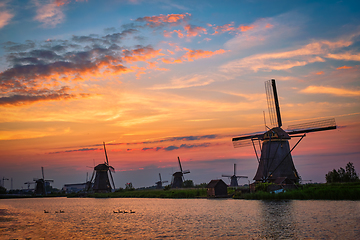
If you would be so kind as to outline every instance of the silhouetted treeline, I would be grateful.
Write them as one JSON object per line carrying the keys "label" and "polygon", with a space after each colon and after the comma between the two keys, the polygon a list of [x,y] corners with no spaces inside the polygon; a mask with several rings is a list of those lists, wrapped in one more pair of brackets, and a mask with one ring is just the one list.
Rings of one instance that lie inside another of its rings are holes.
{"label": "silhouetted treeline", "polygon": [[341,167],[337,170],[333,169],[333,171],[329,171],[328,174],[327,173],[325,177],[327,183],[346,182],[354,182],[359,181],[359,178],[357,174],[353,165],[353,163],[349,162],[344,169]]}

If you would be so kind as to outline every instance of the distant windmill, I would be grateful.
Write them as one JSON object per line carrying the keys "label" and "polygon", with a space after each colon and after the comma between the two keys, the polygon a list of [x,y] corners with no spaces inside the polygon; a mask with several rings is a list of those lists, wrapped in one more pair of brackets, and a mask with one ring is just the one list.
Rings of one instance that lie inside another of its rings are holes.
{"label": "distant windmill", "polygon": [[[235,147],[247,146],[252,144],[259,163],[257,171],[254,180],[260,182],[277,182],[298,183],[300,178],[294,165],[291,154],[293,150],[306,135],[306,133],[336,129],[335,119],[330,119],[289,126],[287,130],[285,131],[281,128],[282,124],[279,104],[275,81],[274,79],[265,82],[265,87],[269,112],[271,123],[274,127],[265,132],[259,132],[240,136],[232,139]],[[289,141],[288,140],[296,137],[300,138],[290,151]],[[258,141],[260,146],[261,156],[259,160],[254,141]],[[260,144],[262,141],[262,147]]]}
{"label": "distant windmill", "polygon": [[165,183],[169,182],[167,181],[162,181],[160,172],[159,174],[159,178],[160,180],[156,182],[156,189],[162,189],[163,188],[162,184]]}
{"label": "distant windmill", "polygon": [[230,180],[230,186],[233,187],[237,187],[238,185],[238,178],[249,178],[246,176],[236,176],[236,164],[234,164],[234,174],[232,175],[222,175],[222,177],[226,177],[230,178],[231,182]]}
{"label": "distant windmill", "polygon": [[30,181],[26,182],[23,184],[27,184],[28,188],[29,191],[30,188],[31,183],[32,184],[36,184],[36,182],[28,182]]}
{"label": "distant windmill", "polygon": [[[101,192],[111,192],[112,189],[115,189],[115,186],[112,174],[115,170],[112,166],[109,165],[108,157],[106,151],[105,142],[103,143],[104,147],[104,150],[106,159],[105,163],[96,165],[94,169],[91,179],[89,182],[88,186],[96,193]],[[109,180],[108,173],[109,173],[112,183],[112,187]],[[94,175],[95,175],[95,179],[94,179]],[[93,182],[93,178],[95,182]]]}
{"label": "distant windmill", "polygon": [[5,180],[9,180],[10,179],[4,177],[2,178],[2,182],[1,186],[4,187],[5,187]]}
{"label": "distant windmill", "polygon": [[47,195],[46,188],[49,182],[54,182],[54,180],[45,180],[44,173],[44,169],[45,168],[41,167],[42,174],[42,178],[38,179],[39,178],[34,178],[33,181],[35,181],[35,185],[36,184],[34,193],[36,194]]}
{"label": "distant windmill", "polygon": [[178,159],[180,170],[179,172],[175,172],[173,175],[172,179],[172,183],[171,184],[172,188],[181,188],[184,180],[184,178],[183,174],[187,174],[191,172],[188,170],[183,171],[182,168],[179,156]]}

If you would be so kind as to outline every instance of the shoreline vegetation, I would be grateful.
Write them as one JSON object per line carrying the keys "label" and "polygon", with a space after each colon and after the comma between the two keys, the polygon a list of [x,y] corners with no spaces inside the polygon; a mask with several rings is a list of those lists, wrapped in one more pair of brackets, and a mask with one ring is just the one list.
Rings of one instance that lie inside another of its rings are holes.
{"label": "shoreline vegetation", "polygon": [[[354,182],[350,183],[335,183],[313,184],[298,185],[297,189],[288,190],[278,193],[263,191],[257,191],[252,193],[248,193],[248,187],[228,188],[228,194],[227,198],[253,200],[360,200],[360,182]],[[186,199],[207,198],[207,188],[183,188],[181,189],[136,189],[126,190],[122,189],[111,193],[72,193],[68,194],[60,193],[52,193],[45,196],[26,195],[4,194],[0,196],[1,199],[8,198],[23,198],[46,197],[61,197],[76,198],[80,197],[97,198],[169,198]]]}

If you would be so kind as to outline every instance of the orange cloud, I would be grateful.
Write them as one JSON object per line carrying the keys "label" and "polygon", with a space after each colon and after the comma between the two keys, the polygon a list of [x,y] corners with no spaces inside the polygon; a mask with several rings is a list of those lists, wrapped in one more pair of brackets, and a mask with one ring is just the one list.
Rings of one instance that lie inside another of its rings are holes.
{"label": "orange cloud", "polygon": [[308,86],[308,87],[300,91],[300,92],[304,93],[317,94],[329,94],[338,96],[351,97],[356,97],[360,96],[360,90],[356,90],[340,88],[331,87],[317,86]]}
{"label": "orange cloud", "polygon": [[220,26],[213,27],[214,31],[215,31],[212,35],[220,34],[221,33],[225,32],[234,31],[236,30],[233,26],[234,23],[231,23],[227,24]]}
{"label": "orange cloud", "polygon": [[250,30],[254,28],[253,26],[238,26],[240,27],[236,28],[242,32],[245,32]]}
{"label": "orange cloud", "polygon": [[222,54],[226,52],[225,50],[221,49],[217,50],[213,52],[213,51],[196,50],[192,50],[185,48],[183,49],[189,51],[183,55],[182,58],[183,59],[187,59],[187,61],[193,61],[194,59],[203,58],[208,58],[214,55],[218,54]]}
{"label": "orange cloud", "polygon": [[354,67],[348,66],[341,66],[343,67],[338,67],[337,70],[344,69],[351,69]]}
{"label": "orange cloud", "polygon": [[319,71],[321,72],[317,72],[316,75],[320,75],[324,74],[324,71]]}
{"label": "orange cloud", "polygon": [[176,59],[172,58],[168,59],[170,58],[161,58],[160,60],[164,63],[169,64],[182,63],[182,60],[180,59]]}
{"label": "orange cloud", "polygon": [[269,23],[267,23],[265,27],[266,28],[271,28],[275,25],[273,25]]}
{"label": "orange cloud", "polygon": [[145,48],[140,48],[132,50],[124,50],[122,51],[126,54],[125,55],[123,58],[124,61],[129,62],[141,61],[145,61],[152,58],[165,55],[165,54],[159,52],[163,49],[154,50],[153,48],[149,47],[143,47]]}
{"label": "orange cloud", "polygon": [[207,34],[207,30],[205,28],[196,26],[193,26],[189,24],[185,26],[184,29],[187,33],[186,36],[189,37],[194,37],[201,34],[202,33]]}
{"label": "orange cloud", "polygon": [[157,16],[152,16],[150,17],[146,16],[146,17],[139,18],[135,21],[145,21],[149,27],[158,27],[164,24],[165,23],[175,24],[175,25],[180,23],[183,19],[184,20],[192,15],[188,13],[184,13],[186,14],[173,14],[163,15],[161,14]]}

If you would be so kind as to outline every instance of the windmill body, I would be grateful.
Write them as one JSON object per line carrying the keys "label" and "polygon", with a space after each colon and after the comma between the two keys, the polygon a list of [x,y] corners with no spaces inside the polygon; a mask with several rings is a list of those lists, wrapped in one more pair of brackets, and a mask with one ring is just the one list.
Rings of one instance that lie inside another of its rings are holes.
{"label": "windmill body", "polygon": [[230,186],[232,187],[236,187],[240,186],[238,184],[238,179],[241,178],[249,178],[246,176],[237,176],[236,173],[236,164],[234,164],[234,174],[232,175],[222,175],[222,177],[226,177],[230,178]]}
{"label": "windmill body", "polygon": [[[265,132],[259,132],[245,135],[233,138],[234,147],[239,147],[253,145],[259,164],[254,178],[253,179],[258,182],[280,182],[293,184],[299,182],[300,178],[294,164],[291,154],[292,151],[306,135],[306,133],[336,129],[335,119],[328,119],[301,124],[289,126],[286,131],[282,129],[282,123],[280,109],[275,81],[274,79],[265,82],[265,87],[271,123],[274,127]],[[289,140],[293,138],[299,138],[296,144],[290,149]],[[261,153],[260,160],[258,157],[255,142],[259,142]]]}
{"label": "windmill body", "polygon": [[160,180],[155,183],[156,185],[156,189],[162,189],[163,187],[163,185],[161,184],[169,182],[167,181],[162,181],[160,172],[159,174],[159,178]]}
{"label": "windmill body", "polygon": [[179,156],[178,159],[180,170],[179,172],[175,172],[173,175],[172,179],[172,183],[171,184],[172,188],[181,188],[183,184],[184,178],[184,176],[182,175],[187,174],[191,172],[188,170],[183,171],[182,168]]}
{"label": "windmill body", "polygon": [[[113,167],[109,165],[109,163],[106,151],[105,143],[103,143],[106,160],[104,164],[98,164],[98,165],[94,167],[94,171],[91,179],[87,184],[89,188],[87,189],[89,190],[93,189],[92,190],[97,193],[107,192],[111,192],[113,188],[115,190],[115,186],[112,175],[111,171],[115,171]],[[110,175],[111,180],[112,186],[111,186],[109,177]],[[94,177],[95,174],[95,179]]]}
{"label": "windmill body", "polygon": [[299,181],[299,177],[295,168],[292,157],[290,153],[290,148],[289,141],[290,137],[285,131],[277,127],[272,129],[265,133],[264,138],[262,145],[261,156],[258,168],[256,174],[254,178],[255,181],[264,181],[262,180],[274,181],[279,178],[286,178],[291,181],[295,183]]}
{"label": "windmill body", "polygon": [[[44,177],[44,169],[45,168],[41,167],[42,171],[42,177],[41,179],[35,178],[33,179],[36,185],[35,184],[35,188],[34,193],[38,195],[46,195],[47,193],[46,189],[49,185],[50,187],[50,182],[53,182],[53,180],[46,180]],[[29,182],[28,182],[24,184],[29,184]]]}

